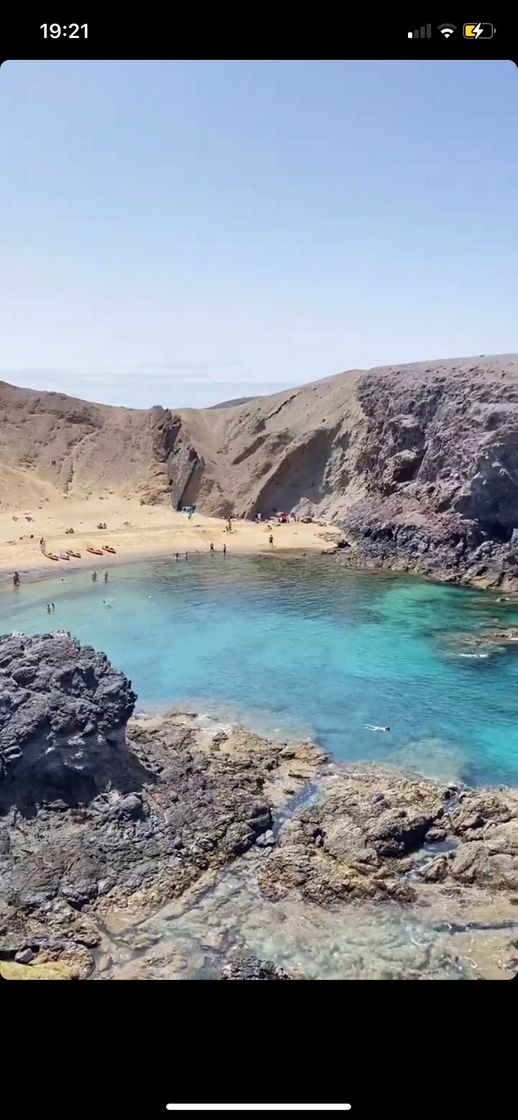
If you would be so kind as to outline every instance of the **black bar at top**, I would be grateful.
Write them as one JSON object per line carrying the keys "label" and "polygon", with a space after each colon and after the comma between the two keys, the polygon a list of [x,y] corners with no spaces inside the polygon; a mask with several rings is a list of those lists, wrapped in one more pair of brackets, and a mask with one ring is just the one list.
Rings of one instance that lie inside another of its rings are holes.
{"label": "black bar at top", "polygon": [[[0,59],[131,59],[166,58],[313,59],[339,58],[348,59],[508,59],[518,63],[518,15],[493,14],[489,9],[481,14],[494,18],[495,33],[491,39],[465,40],[462,27],[474,14],[467,9],[460,14],[447,10],[446,17],[456,29],[450,38],[443,37],[437,28],[444,22],[444,14],[430,21],[430,12],[413,11],[411,18],[393,17],[391,10],[375,18],[363,9],[335,17],[330,9],[320,20],[284,17],[261,6],[238,10],[218,7],[201,11],[183,6],[171,7],[164,16],[159,6],[118,8],[118,13],[96,10],[92,16],[73,5],[74,11],[54,13],[47,9],[38,15],[28,15],[24,5],[0,17]],[[88,39],[44,39],[39,26],[46,22],[88,24]],[[408,38],[416,21],[421,34]]]}

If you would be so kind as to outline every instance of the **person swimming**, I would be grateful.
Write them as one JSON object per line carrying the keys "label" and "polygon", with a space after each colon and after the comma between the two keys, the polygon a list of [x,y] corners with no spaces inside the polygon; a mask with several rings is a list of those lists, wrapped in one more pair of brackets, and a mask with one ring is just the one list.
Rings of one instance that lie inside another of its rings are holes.
{"label": "person swimming", "polygon": [[387,732],[391,731],[390,726],[374,725],[367,724],[365,727],[367,729],[374,732]]}

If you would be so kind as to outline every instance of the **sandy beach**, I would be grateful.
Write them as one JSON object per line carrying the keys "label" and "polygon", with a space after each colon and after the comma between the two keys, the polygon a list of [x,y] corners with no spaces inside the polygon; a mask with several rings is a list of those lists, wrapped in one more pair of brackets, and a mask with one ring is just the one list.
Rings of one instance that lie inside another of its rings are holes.
{"label": "sandy beach", "polygon": [[[146,506],[131,498],[114,496],[105,498],[73,499],[62,498],[36,506],[0,511],[0,585],[9,585],[13,571],[18,571],[22,580],[36,576],[58,574],[84,568],[105,570],[116,564],[167,556],[174,556],[175,552],[208,553],[212,541],[217,552],[226,544],[228,554],[249,555],[269,551],[268,535],[273,532],[275,553],[332,551],[339,532],[331,527],[320,524],[291,523],[283,525],[234,520],[229,534],[226,521],[196,513],[190,518],[165,506]],[[70,548],[80,553],[82,558],[53,561],[43,555],[39,543],[42,536],[46,542],[46,550],[58,555]],[[99,548],[108,544],[116,550],[115,554],[94,555],[86,551],[88,544]],[[106,522],[107,530],[98,530],[97,524]],[[73,536],[65,531],[74,528]]]}

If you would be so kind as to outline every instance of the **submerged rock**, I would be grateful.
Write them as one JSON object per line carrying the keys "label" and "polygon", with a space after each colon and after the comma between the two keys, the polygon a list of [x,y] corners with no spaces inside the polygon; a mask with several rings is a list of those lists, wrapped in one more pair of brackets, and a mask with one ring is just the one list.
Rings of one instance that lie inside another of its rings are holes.
{"label": "submerged rock", "polygon": [[259,959],[253,955],[236,955],[222,968],[221,980],[239,980],[243,981],[258,980],[294,980],[301,978],[295,974],[288,972],[277,966],[271,961]]}

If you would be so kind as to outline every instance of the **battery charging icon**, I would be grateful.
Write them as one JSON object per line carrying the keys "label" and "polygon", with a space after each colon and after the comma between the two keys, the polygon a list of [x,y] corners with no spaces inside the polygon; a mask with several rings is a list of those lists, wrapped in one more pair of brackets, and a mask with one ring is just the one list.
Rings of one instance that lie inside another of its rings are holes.
{"label": "battery charging icon", "polygon": [[463,34],[466,39],[491,39],[494,34],[494,27],[491,23],[483,22],[475,23],[468,23],[463,26]]}

